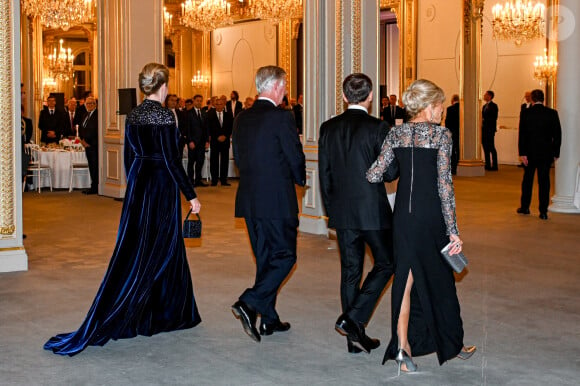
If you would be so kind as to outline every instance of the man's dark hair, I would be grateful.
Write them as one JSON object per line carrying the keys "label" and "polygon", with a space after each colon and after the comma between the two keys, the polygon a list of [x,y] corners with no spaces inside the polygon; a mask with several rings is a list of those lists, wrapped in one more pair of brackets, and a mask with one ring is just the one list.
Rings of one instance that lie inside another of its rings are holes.
{"label": "man's dark hair", "polygon": [[538,89],[534,89],[531,93],[531,98],[534,103],[539,102],[544,102],[544,93],[542,90]]}
{"label": "man's dark hair", "polygon": [[199,97],[203,99],[203,96],[200,94],[195,94],[193,97],[193,99],[195,99]]}
{"label": "man's dark hair", "polygon": [[493,99],[495,95],[493,91],[492,90],[489,90],[485,92],[488,93],[491,97],[491,99]]}
{"label": "man's dark hair", "polygon": [[362,73],[354,73],[347,76],[343,82],[343,92],[349,104],[359,103],[366,100],[372,90],[372,82],[370,78],[366,75]]}
{"label": "man's dark hair", "polygon": [[234,94],[236,102],[238,99],[239,101],[239,95],[237,91],[235,89],[234,91],[233,89],[232,94]]}
{"label": "man's dark hair", "polygon": [[177,95],[175,94],[167,94],[166,98],[165,99],[164,104],[167,105],[168,100],[172,97],[176,97],[177,99]]}
{"label": "man's dark hair", "polygon": [[186,99],[185,102],[185,104],[189,104],[193,103],[193,100],[191,99]]}

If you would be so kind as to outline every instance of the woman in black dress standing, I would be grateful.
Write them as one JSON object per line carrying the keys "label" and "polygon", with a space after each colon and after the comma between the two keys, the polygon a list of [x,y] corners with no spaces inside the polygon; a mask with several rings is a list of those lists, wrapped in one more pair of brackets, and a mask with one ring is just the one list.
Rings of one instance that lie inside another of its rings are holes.
{"label": "woman in black dress standing", "polygon": [[392,128],[384,141],[380,155],[367,172],[367,180],[375,183],[382,182],[385,171],[388,178],[394,178],[397,172],[400,174],[395,204],[393,232],[395,256],[395,276],[392,289],[392,336],[383,361],[394,358],[400,370],[413,373],[418,368],[411,358],[436,352],[440,364],[457,356],[466,360],[475,351],[475,347],[464,347],[462,323],[453,272],[438,252],[447,244],[452,241],[451,254],[459,253],[463,249],[456,224],[455,201],[450,164],[452,146],[451,131],[439,125],[443,109],[444,93],[439,87],[427,80],[416,80],[402,95],[410,120],[402,125]]}
{"label": "woman in black dress standing", "polygon": [[146,96],[145,100],[127,116],[125,132],[125,169],[127,177],[127,185],[116,245],[107,271],[85,320],[77,331],[52,337],[43,347],[57,354],[73,356],[91,345],[103,345],[110,339],[130,338],[139,335],[149,336],[162,332],[194,327],[201,321],[194,298],[191,278],[181,228],[181,204],[180,189],[189,202],[194,213],[200,212],[200,203],[182,165],[178,144],[179,135],[173,113],[160,105],[167,95],[168,69],[163,64],[151,63],[145,66],[139,76],[140,89]]}

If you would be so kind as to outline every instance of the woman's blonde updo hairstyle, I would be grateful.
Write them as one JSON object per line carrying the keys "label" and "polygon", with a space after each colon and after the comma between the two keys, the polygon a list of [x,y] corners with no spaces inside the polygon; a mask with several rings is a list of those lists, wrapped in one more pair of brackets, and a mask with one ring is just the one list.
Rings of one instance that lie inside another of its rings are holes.
{"label": "woman's blonde updo hairstyle", "polygon": [[412,119],[420,113],[430,105],[441,103],[445,100],[445,96],[443,90],[431,81],[424,79],[419,79],[412,83],[403,94],[402,99],[403,103],[405,106],[409,119]]}
{"label": "woman's blonde updo hairstyle", "polygon": [[155,93],[164,84],[168,82],[169,78],[169,70],[165,65],[157,63],[149,63],[144,66],[139,76],[139,86],[141,91],[147,96]]}

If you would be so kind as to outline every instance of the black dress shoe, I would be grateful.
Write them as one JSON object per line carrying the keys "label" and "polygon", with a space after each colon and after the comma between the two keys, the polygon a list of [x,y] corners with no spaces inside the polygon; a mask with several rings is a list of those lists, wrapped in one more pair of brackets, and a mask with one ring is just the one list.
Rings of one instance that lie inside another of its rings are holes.
{"label": "black dress shoe", "polygon": [[[352,341],[347,337],[347,349],[349,353],[351,353],[356,354],[362,352],[362,350],[356,346],[354,346]],[[380,340],[372,338],[369,337],[365,335],[365,340],[368,340],[368,345],[369,349],[375,349],[379,347],[380,345]]]}
{"label": "black dress shoe", "polygon": [[211,186],[217,186],[218,183],[217,182],[213,182],[212,181]]}
{"label": "black dress shoe", "polygon": [[362,352],[363,351],[359,348],[353,345],[352,341],[349,341],[351,340],[347,338],[347,349],[349,353],[357,354]]}
{"label": "black dress shoe", "polygon": [[525,209],[520,207],[521,208],[517,208],[516,212],[520,214],[529,215],[530,213],[529,209]]}
{"label": "black dress shoe", "polygon": [[341,334],[347,336],[352,343],[353,347],[356,347],[365,352],[369,354],[372,347],[372,343],[370,338],[366,337],[363,327],[355,322],[347,316],[343,314],[338,319],[335,325],[335,329]]}
{"label": "black dress shoe", "polygon": [[259,329],[260,335],[271,335],[275,332],[282,332],[287,331],[291,328],[290,323],[286,322],[282,322],[278,320],[276,323],[270,324],[265,323],[261,323]]}
{"label": "black dress shoe", "polygon": [[231,184],[227,182],[223,182],[222,181],[221,186],[231,186]]}
{"label": "black dress shoe", "polygon": [[251,338],[257,342],[261,342],[261,338],[255,326],[256,320],[256,312],[249,307],[245,302],[239,300],[231,307],[234,314],[241,322],[244,330]]}
{"label": "black dress shoe", "polygon": [[539,216],[539,218],[543,220],[547,220],[548,218],[547,213],[541,213]]}
{"label": "black dress shoe", "polygon": [[205,183],[200,181],[201,182],[196,182],[194,186],[197,187],[206,187],[209,185]]}

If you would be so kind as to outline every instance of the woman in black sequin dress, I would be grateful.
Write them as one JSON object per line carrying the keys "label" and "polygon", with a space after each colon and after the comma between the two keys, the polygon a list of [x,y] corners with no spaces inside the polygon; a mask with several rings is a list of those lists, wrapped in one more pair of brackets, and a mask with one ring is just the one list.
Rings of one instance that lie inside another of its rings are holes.
{"label": "woman in black sequin dress", "polygon": [[57,354],[73,356],[91,345],[103,345],[110,339],[130,338],[139,335],[149,336],[162,332],[194,327],[201,321],[193,294],[192,283],[181,228],[181,203],[180,190],[190,202],[193,212],[199,212],[200,204],[183,168],[178,147],[178,132],[173,114],[161,105],[167,93],[168,69],[161,64],[149,63],[138,76],[141,90],[147,98],[127,116],[125,134],[125,169],[127,177],[127,185],[116,245],[106,274],[84,322],[76,332],[54,336],[43,347]]}
{"label": "woman in black sequin dress", "polygon": [[383,363],[390,358],[396,360],[401,371],[416,371],[416,366],[410,358],[436,352],[440,364],[459,355],[463,358],[469,357],[476,348],[463,346],[463,329],[453,272],[438,252],[449,242],[454,242],[450,254],[460,253],[462,247],[456,221],[454,189],[451,176],[450,159],[452,148],[451,131],[439,125],[443,108],[444,94],[439,87],[427,80],[417,80],[403,93],[403,101],[410,116],[409,122],[391,129],[384,141],[380,155],[367,172],[367,179],[371,182],[382,182],[384,173],[390,180],[400,173],[393,219],[393,229],[395,260],[395,276],[392,288],[392,338],[385,354]]}

